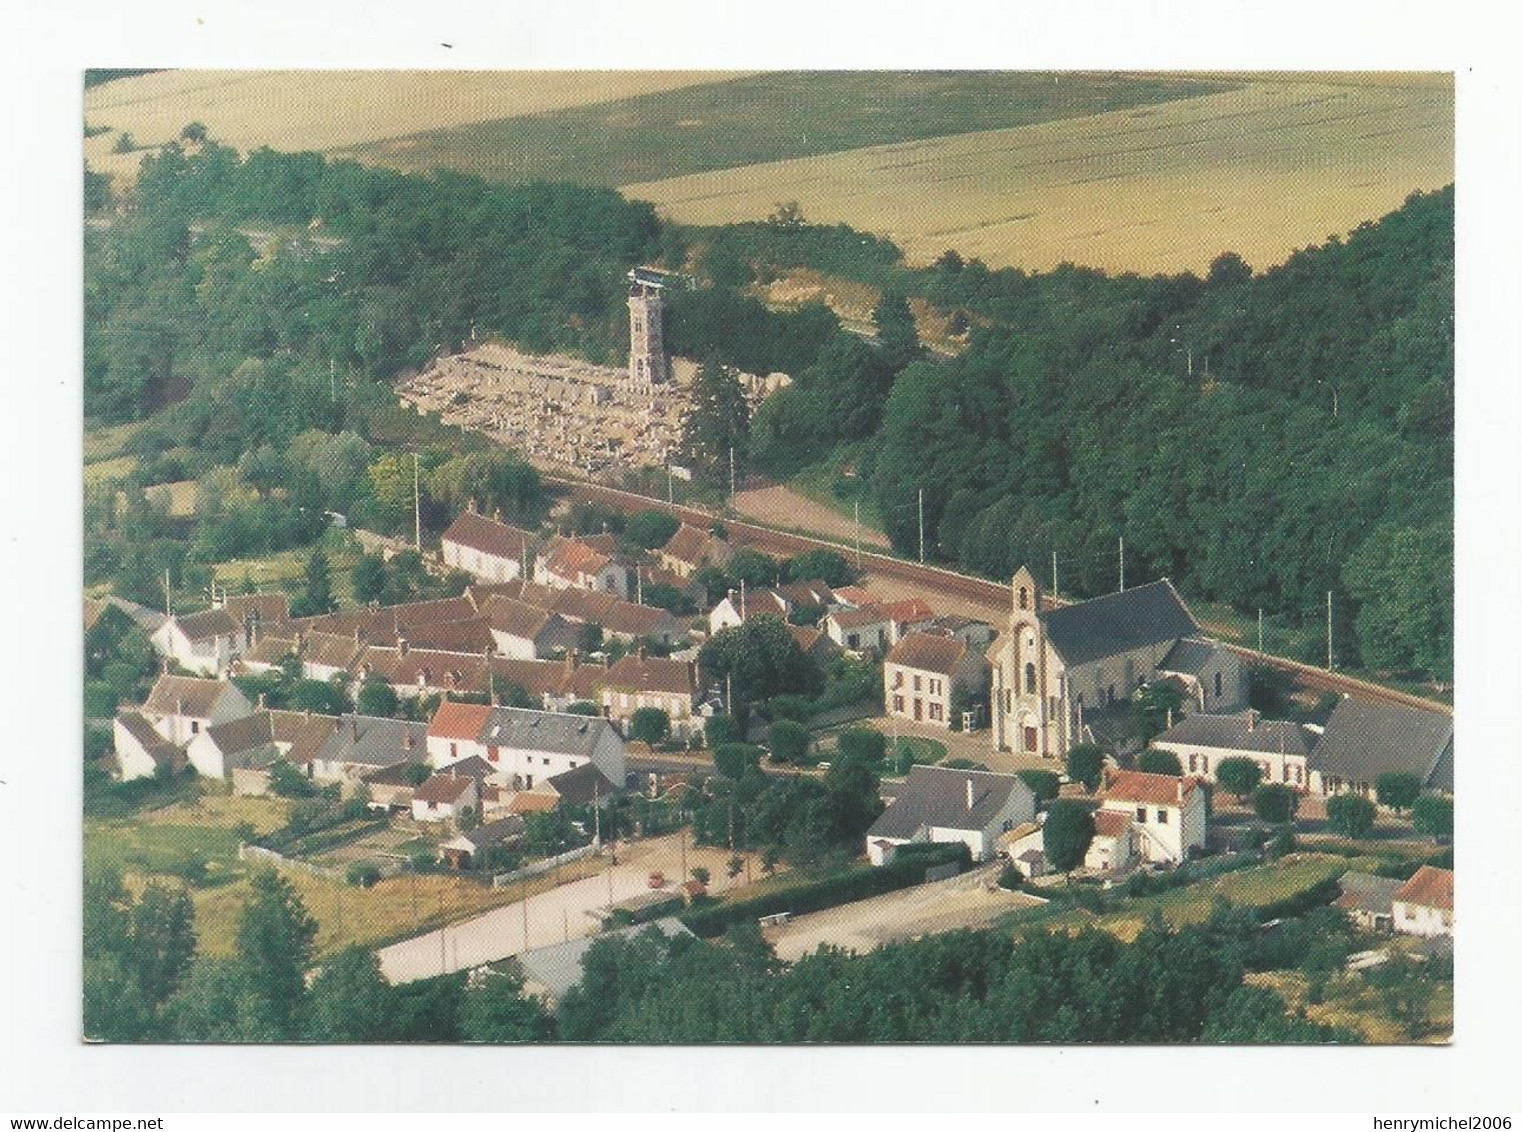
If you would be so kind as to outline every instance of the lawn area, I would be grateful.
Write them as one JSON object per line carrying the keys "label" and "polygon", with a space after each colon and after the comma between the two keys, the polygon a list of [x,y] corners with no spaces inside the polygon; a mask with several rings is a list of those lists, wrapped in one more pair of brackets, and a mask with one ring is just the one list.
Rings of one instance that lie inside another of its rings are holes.
{"label": "lawn area", "polygon": [[[212,568],[219,584],[224,584],[234,593],[247,581],[251,581],[260,591],[292,591],[304,585],[306,565],[316,547],[303,547],[252,558],[234,559],[214,564]],[[346,607],[355,604],[350,573],[361,554],[353,540],[345,539],[340,542],[325,536],[320,545],[329,561],[332,591],[339,604]]]}
{"label": "lawn area", "polygon": [[168,820],[147,822],[133,819],[122,821],[86,821],[84,829],[84,854],[87,865],[105,865],[128,875],[146,880],[164,877],[187,879],[199,884],[216,885],[243,874],[243,864],[236,858],[240,838],[231,828],[205,825],[176,823]]}
{"label": "lawn area", "polygon": [[286,825],[292,804],[290,800],[272,796],[256,797],[217,793],[204,793],[191,801],[177,803],[140,815],[138,821],[148,823],[162,823],[203,827],[235,829],[244,822],[251,826],[257,836],[271,832]]}
{"label": "lawn area", "polygon": [[1022,933],[1035,929],[1073,931],[1087,925],[1096,926],[1130,942],[1154,913],[1160,913],[1171,926],[1177,927],[1206,920],[1218,898],[1239,906],[1264,907],[1294,895],[1353,868],[1368,867],[1369,861],[1318,854],[1292,854],[1277,861],[1232,872],[1191,885],[1150,896],[1127,898],[1115,889],[1106,894],[1109,899],[1124,902],[1121,908],[1096,914],[1075,907],[1044,917],[1022,912],[1000,922],[1002,927],[1015,927]]}
{"label": "lawn area", "polygon": [[860,517],[863,531],[871,531],[881,536],[883,528],[875,494],[862,481],[845,476],[840,460],[832,459],[803,469],[787,480],[787,486],[801,496],[854,522],[853,499],[836,493],[836,483],[848,490],[847,485],[857,485],[859,489]]}

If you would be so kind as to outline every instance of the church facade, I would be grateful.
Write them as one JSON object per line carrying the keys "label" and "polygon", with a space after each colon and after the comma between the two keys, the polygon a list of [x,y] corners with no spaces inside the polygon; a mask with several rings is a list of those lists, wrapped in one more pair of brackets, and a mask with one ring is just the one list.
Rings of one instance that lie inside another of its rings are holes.
{"label": "church facade", "polygon": [[663,328],[665,275],[652,269],[636,268],[629,272],[630,345],[628,371],[628,383],[633,390],[647,395],[653,393],[655,386],[665,384],[672,379],[671,361],[665,349]]}
{"label": "church facade", "polygon": [[1009,628],[994,665],[991,701],[992,740],[996,749],[1061,759],[1076,744],[1094,739],[1092,726],[1084,719],[1126,704],[1141,687],[1155,680],[1171,679],[1188,692],[1186,699],[1199,711],[1223,712],[1237,709],[1246,699],[1241,665],[1234,653],[1202,637],[1200,627],[1170,582],[1165,580],[1045,611],[1043,591],[1030,571],[1023,566],[1012,578]]}

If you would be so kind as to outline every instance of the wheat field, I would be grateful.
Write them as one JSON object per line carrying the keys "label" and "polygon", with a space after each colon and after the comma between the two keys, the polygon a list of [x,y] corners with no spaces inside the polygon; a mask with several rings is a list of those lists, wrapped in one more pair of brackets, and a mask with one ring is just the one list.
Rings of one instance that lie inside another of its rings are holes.
{"label": "wheat field", "polygon": [[1393,210],[1414,190],[1440,187],[1453,179],[1453,90],[1446,76],[1256,77],[1239,89],[1085,117],[857,150],[630,185],[623,190],[678,221],[707,224],[763,218],[781,201],[797,200],[810,222],[843,223],[896,239],[912,262],[925,263],[950,247],[992,265],[1041,270],[1068,262],[1120,271],[1200,271],[1222,250],[1236,250],[1257,268],[1281,262],[1292,252]]}
{"label": "wheat field", "polygon": [[92,168],[113,174],[120,184],[132,181],[143,153],[113,153],[120,131],[129,132],[140,147],[155,147],[174,139],[189,122],[205,123],[214,139],[242,150],[264,146],[287,151],[333,151],[421,132],[599,103],[737,77],[735,73],[706,71],[598,71],[576,72],[498,71],[229,71],[185,70],[157,72],[99,85],[84,91],[85,122],[112,130],[85,141],[85,152]]}

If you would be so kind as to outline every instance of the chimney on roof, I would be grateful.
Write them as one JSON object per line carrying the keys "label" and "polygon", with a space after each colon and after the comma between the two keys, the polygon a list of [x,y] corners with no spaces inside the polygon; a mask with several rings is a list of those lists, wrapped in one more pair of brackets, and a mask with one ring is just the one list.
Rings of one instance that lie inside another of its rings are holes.
{"label": "chimney on roof", "polygon": [[973,781],[970,776],[965,779],[966,797],[966,806],[969,811],[974,807],[974,786]]}
{"label": "chimney on roof", "polygon": [[1250,733],[1255,731],[1259,716],[1259,714],[1255,709],[1249,708],[1246,713],[1247,731]]}
{"label": "chimney on roof", "polygon": [[500,507],[494,508],[492,518],[497,522],[502,522],[502,511]]}
{"label": "chimney on roof", "polygon": [[411,730],[408,729],[404,731],[403,744],[405,750],[412,750],[415,746],[415,738]]}
{"label": "chimney on roof", "polygon": [[472,498],[467,501],[467,511],[473,514],[477,513],[478,509],[477,501],[473,498]]}
{"label": "chimney on roof", "polygon": [[351,733],[353,741],[357,743],[358,736],[357,714],[351,718]]}
{"label": "chimney on roof", "polygon": [[642,642],[637,648],[636,653],[638,660],[642,662],[646,660],[647,656],[647,648]]}
{"label": "chimney on roof", "polygon": [[258,695],[258,706],[260,710],[264,710],[266,707],[266,693],[261,691]]}
{"label": "chimney on roof", "polygon": [[398,635],[396,647],[398,651],[398,655],[403,657],[407,655],[408,651],[408,642],[406,638]]}

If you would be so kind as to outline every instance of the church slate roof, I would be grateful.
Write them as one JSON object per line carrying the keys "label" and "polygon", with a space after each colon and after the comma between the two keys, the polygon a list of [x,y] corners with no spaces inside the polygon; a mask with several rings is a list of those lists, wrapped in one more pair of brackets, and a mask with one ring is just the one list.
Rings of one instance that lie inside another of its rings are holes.
{"label": "church slate roof", "polygon": [[1077,666],[1132,650],[1197,635],[1201,629],[1168,579],[1162,580],[1049,611],[1042,616],[1047,638],[1068,666]]}

